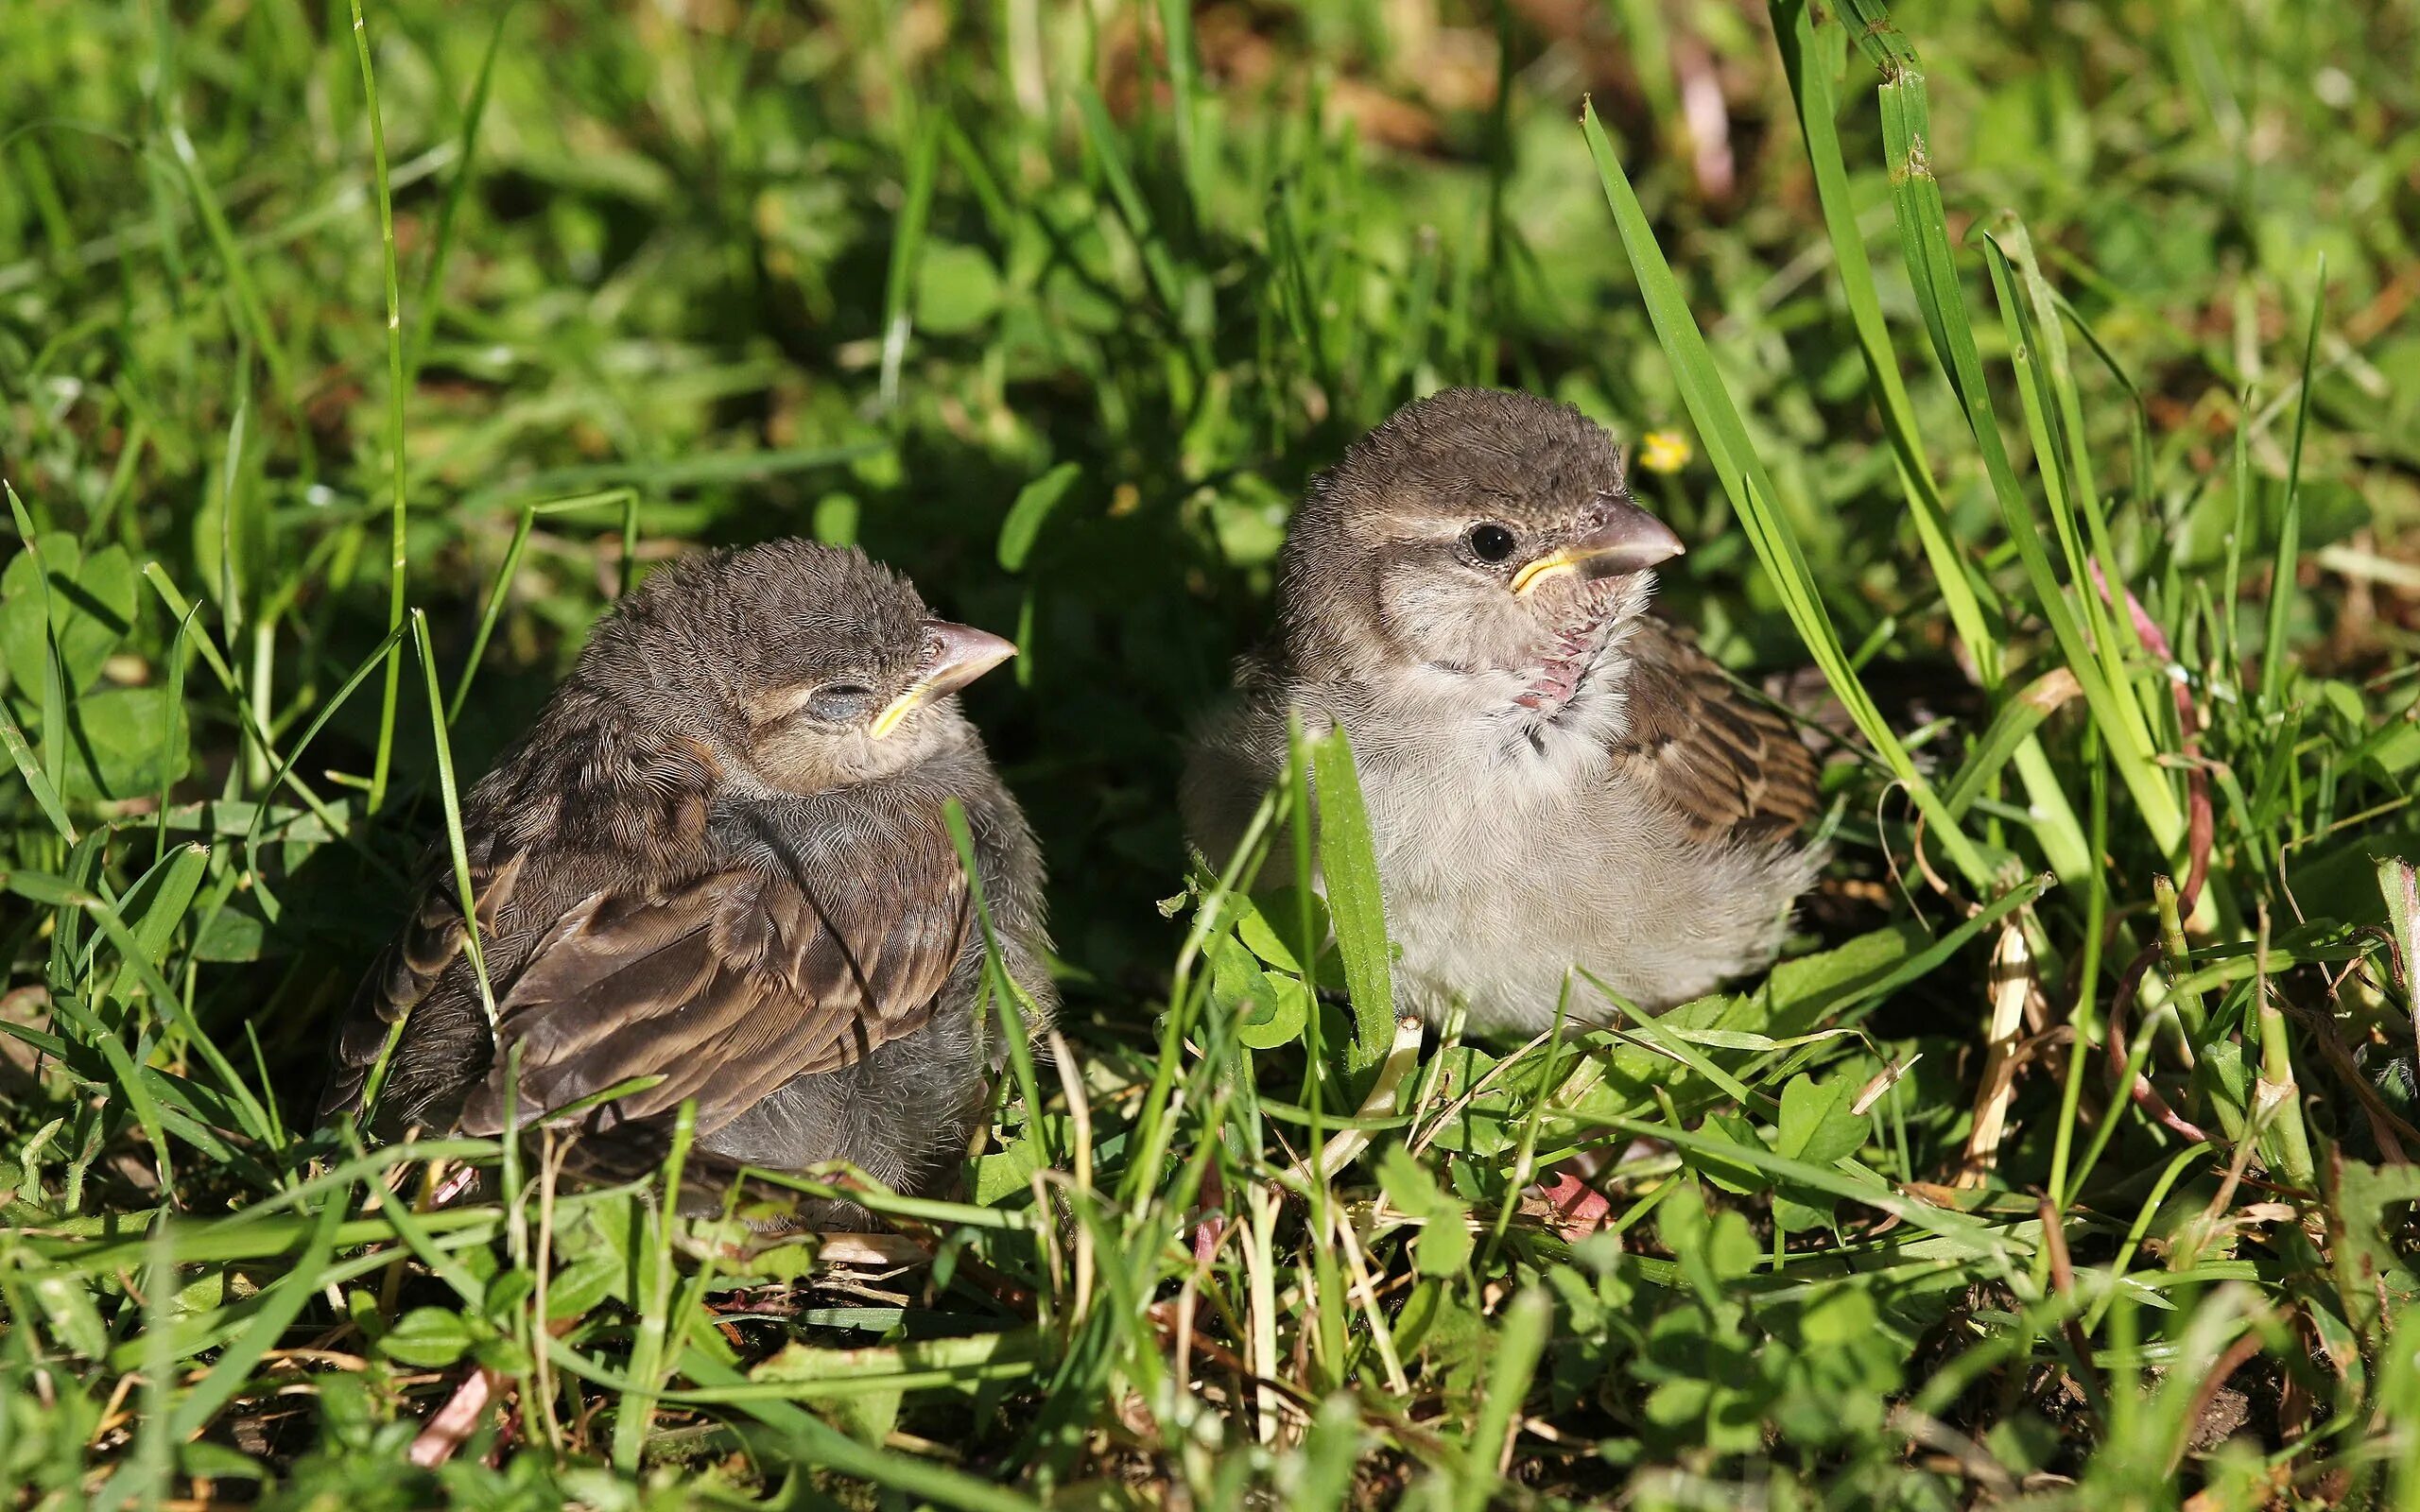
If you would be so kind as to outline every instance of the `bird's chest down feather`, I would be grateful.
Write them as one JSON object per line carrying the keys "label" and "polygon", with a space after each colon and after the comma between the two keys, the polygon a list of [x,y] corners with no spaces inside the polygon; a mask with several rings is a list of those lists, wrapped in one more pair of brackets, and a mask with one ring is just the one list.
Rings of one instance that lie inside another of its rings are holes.
{"label": "bird's chest down feather", "polygon": [[1571,973],[1570,1021],[1613,1022],[1619,1014],[1573,967],[1645,1008],[1660,1010],[1770,960],[1785,928],[1789,902],[1812,876],[1814,861],[1784,843],[1709,843],[1655,796],[1625,782],[1606,765],[1432,747],[1419,762],[1366,762],[1362,777],[1385,893],[1390,933],[1400,946],[1399,990],[1406,1006],[1435,1019],[1459,999],[1476,1030],[1533,1033],[1552,1024],[1567,973]]}

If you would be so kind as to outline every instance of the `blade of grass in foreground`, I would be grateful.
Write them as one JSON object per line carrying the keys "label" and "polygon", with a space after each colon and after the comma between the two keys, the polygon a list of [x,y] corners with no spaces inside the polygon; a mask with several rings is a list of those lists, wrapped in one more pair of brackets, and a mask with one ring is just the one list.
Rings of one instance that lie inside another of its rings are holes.
{"label": "blade of grass in foreground", "polygon": [[1340,725],[1310,746],[1317,782],[1318,832],[1322,877],[1342,960],[1357,1032],[1346,1060],[1357,1077],[1381,1063],[1392,1040],[1396,1014],[1382,897],[1372,833],[1348,737]]}
{"label": "blade of grass in foreground", "polygon": [[[386,438],[391,479],[389,631],[393,634],[403,627],[406,602],[407,500],[404,430],[406,379],[398,259],[389,173],[379,100],[361,0],[351,0],[351,18],[362,80],[372,151],[374,192],[382,249],[389,377]],[[373,814],[383,806],[391,763],[403,658],[400,642],[389,650],[383,690],[380,727],[367,807]]]}
{"label": "blade of grass in foreground", "polygon": [[418,312],[406,365],[406,386],[415,380],[425,358],[441,303],[443,277],[451,249],[458,211],[474,180],[478,138],[491,97],[493,71],[512,8],[509,3],[498,8],[456,144],[455,171],[448,182],[436,222],[431,251],[416,290]]}
{"label": "blade of grass in foreground", "polygon": [[2003,648],[1992,623],[1998,610],[1988,584],[1972,571],[1951,537],[1947,518],[1891,341],[1850,192],[1835,123],[1837,108],[1832,80],[1844,58],[1844,42],[1835,18],[1817,20],[1807,0],[1773,0],[1773,25],[1791,86],[1827,232],[1857,339],[1918,533],[1953,626],[1979,667],[1986,692],[1997,690]]}
{"label": "blade of grass in foreground", "polygon": [[2325,265],[2323,254],[2315,280],[2310,318],[2307,334],[2278,537],[2273,563],[2262,654],[2260,691],[2262,710],[2273,716],[2283,710],[2288,672],[2291,665],[2288,644],[2301,530],[2300,470],[2313,383],[2316,341],[2325,308]]}
{"label": "blade of grass in foreground", "polygon": [[414,609],[410,624],[424,674],[428,710],[433,728],[440,787],[449,849],[463,921],[465,953],[472,965],[481,1002],[493,1033],[497,1028],[499,1014],[485,964],[478,917],[478,900],[475,892],[441,696],[424,610]]}
{"label": "blade of grass in foreground", "polygon": [[[2085,323],[2059,299],[2043,273],[2024,223],[2012,210],[1996,216],[1999,228],[1986,238],[2005,250],[2024,294],[2024,310],[2031,313],[2028,330],[2038,335],[2036,356],[2055,404],[2056,427],[2064,442],[2065,480],[2078,519],[2088,539],[2088,560],[2097,564],[2108,584],[2125,581],[2109,525],[2109,516],[2095,481],[2083,403],[2064,329],[2070,318],[2130,397],[2135,394],[2132,381]],[[2133,615],[2095,594],[2086,596],[2086,609],[2098,614],[2107,607],[2110,656],[2121,664],[2123,656],[2138,655],[2145,649]],[[2147,423],[2137,395],[2130,409],[2132,435],[2140,438]],[[2152,697],[2166,696],[2166,683],[2156,678],[2146,679]],[[2137,487],[2148,487],[2148,463],[2136,458]]]}
{"label": "blade of grass in foreground", "polygon": [[[63,791],[66,749],[65,728],[67,700],[50,591],[48,564],[43,559],[32,518],[12,486],[0,484],[25,549],[32,558],[43,651],[43,664],[38,706],[42,780],[54,795]],[[61,812],[56,821],[72,845],[77,837]]]}
{"label": "blade of grass in foreground", "polygon": [[1029,1118],[1038,1120],[1045,1104],[1036,1069],[1028,1024],[1033,1006],[1009,973],[977,860],[976,842],[962,804],[955,797],[944,800],[944,820],[959,859],[986,955],[985,970],[992,988],[992,1011],[1003,1036],[1018,1091],[1025,1100]]}
{"label": "blade of grass in foreground", "polygon": [[[1838,21],[1827,13],[1819,21],[1806,0],[1773,0],[1772,20],[1789,75],[1828,235],[1860,352],[1919,538],[1953,627],[1975,664],[1985,693],[1996,698],[2002,680],[2003,649],[1996,627],[2002,610],[1991,590],[1956,544],[1891,341],[1850,192],[1835,122],[1838,109],[1832,81],[1845,55],[1845,40]],[[2013,758],[2031,801],[2036,837],[2054,871],[2073,884],[2093,870],[2080,821],[2031,727],[2014,745]]]}
{"label": "blade of grass in foreground", "polygon": [[78,835],[56,789],[45,774],[39,760],[16,725],[4,713],[0,713],[0,746],[6,747],[12,762],[44,816],[68,846],[77,843]]}
{"label": "blade of grass in foreground", "polygon": [[[1912,50],[1877,0],[1850,0],[1859,45],[1886,75],[1879,93],[1884,138],[1903,249],[1933,349],[1963,410],[2036,604],[2107,742],[2110,754],[2157,846],[2183,868],[2184,812],[2139,705],[2110,683],[2085,627],[2063,588],[2003,440],[1947,237],[1945,207],[1928,156],[1931,134],[1925,79]],[[2044,469],[2056,469],[2056,457],[2042,458]]]}
{"label": "blade of grass in foreground", "polygon": [[1954,866],[1979,892],[1990,885],[1988,865],[1915,765],[1864,689],[1834,626],[1763,463],[1753,448],[1699,329],[1591,103],[1583,108],[1582,128],[1636,281],[1690,415],[1730,500],[1799,634],[1854,722],[1911,798]]}
{"label": "blade of grass in foreground", "polygon": [[627,1369],[634,1388],[624,1393],[616,1414],[612,1439],[612,1463],[626,1474],[636,1469],[671,1363],[666,1357],[680,1336],[671,1331],[673,1292],[678,1279],[673,1254],[680,1220],[677,1211],[682,1175],[695,1137],[695,1102],[685,1098],[677,1108],[664,1176],[665,1203],[655,1211],[648,1227],[642,1274],[652,1281],[652,1295],[643,1298]]}
{"label": "blade of grass in foreground", "polygon": [[[2014,255],[1993,233],[1982,236],[1986,265],[2000,310],[2012,370],[2045,505],[2069,584],[2086,584],[2097,562],[2083,532],[2090,484],[2081,438],[2066,430],[2057,391],[2059,358],[2048,338],[2058,330],[2054,314],[2048,328],[2020,295],[2015,257],[2031,257],[2021,222],[2005,215],[2001,232],[2017,250]],[[2106,592],[2079,591],[2075,596],[2087,645],[2097,654],[2106,685],[2133,698],[2127,655],[2142,647],[2130,615],[2113,614],[2105,593],[2122,592],[2126,581],[2112,558],[2101,563]],[[2122,636],[2114,629],[2112,620],[2123,621],[2127,627]],[[2153,722],[2150,714],[2140,714],[2147,733]]]}
{"label": "blade of grass in foreground", "polygon": [[256,1365],[280,1340],[308,1303],[319,1296],[323,1267],[335,1252],[337,1237],[350,1204],[350,1184],[328,1194],[296,1264],[269,1292],[261,1308],[177,1407],[170,1430],[174,1442],[184,1443],[200,1434],[217,1414],[247,1385]]}
{"label": "blade of grass in foreground", "polygon": [[915,278],[922,257],[941,150],[942,119],[939,111],[927,114],[914,145],[908,165],[906,198],[890,254],[886,284],[878,391],[881,407],[887,413],[897,409],[901,370],[911,327]]}
{"label": "blade of grass in foreground", "polygon": [[626,594],[631,587],[638,493],[635,488],[624,487],[533,503],[524,506],[496,575],[454,693],[443,716],[449,726],[459,719],[470,690],[498,622],[537,519],[611,503],[620,505],[624,538],[622,591]]}
{"label": "blade of grass in foreground", "polygon": [[[1018,1491],[914,1455],[892,1452],[850,1438],[791,1401],[747,1400],[734,1405],[788,1438],[802,1464],[826,1468],[831,1472],[963,1512],[1037,1512],[1041,1504]],[[682,1372],[706,1389],[736,1387],[747,1383],[740,1371],[692,1347],[680,1359]],[[587,1359],[559,1341],[547,1340],[546,1347],[565,1367],[595,1377],[602,1373]]]}

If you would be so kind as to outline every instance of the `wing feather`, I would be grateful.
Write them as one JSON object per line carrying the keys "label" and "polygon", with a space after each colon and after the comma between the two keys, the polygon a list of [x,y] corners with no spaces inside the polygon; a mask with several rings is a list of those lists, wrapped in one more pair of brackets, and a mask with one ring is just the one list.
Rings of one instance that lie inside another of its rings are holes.
{"label": "wing feather", "polygon": [[[320,1118],[358,1108],[370,1075],[384,1050],[389,1030],[426,1000],[464,954],[466,928],[450,857],[432,856],[428,868],[429,880],[413,916],[399,935],[385,947],[360,983],[338,1027],[332,1052],[331,1074],[321,1098]],[[474,845],[468,859],[476,914],[483,936],[492,937],[500,913],[514,896],[527,855],[518,851],[498,861],[493,841]]]}
{"label": "wing feather", "polygon": [[1750,699],[1692,643],[1662,622],[1648,620],[1634,632],[1628,702],[1632,729],[1615,752],[1622,778],[1660,797],[1702,840],[1780,838],[1801,827],[1819,808],[1819,766],[1788,718]]}
{"label": "wing feather", "polygon": [[[969,938],[970,898],[954,852],[937,824],[883,855],[879,865],[805,869],[760,854],[659,893],[600,892],[579,902],[539,947],[498,1006],[505,1043],[519,1047],[522,1107],[529,1115],[562,1107],[637,1075],[664,1075],[661,1084],[620,1099],[601,1121],[616,1123],[666,1114],[694,1097],[700,1133],[715,1131],[797,1075],[838,1069],[923,1026]],[[461,1122],[473,1133],[502,1128],[502,1070],[496,1070],[470,1098]]]}

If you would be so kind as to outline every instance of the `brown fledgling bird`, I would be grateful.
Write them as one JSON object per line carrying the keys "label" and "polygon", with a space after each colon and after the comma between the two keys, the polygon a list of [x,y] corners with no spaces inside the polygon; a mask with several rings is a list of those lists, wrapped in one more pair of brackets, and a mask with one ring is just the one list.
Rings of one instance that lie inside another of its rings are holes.
{"label": "brown fledgling bird", "polygon": [[[1644,1008],[1663,1009],[1770,962],[1821,859],[1795,837],[1817,806],[1817,763],[1785,718],[1746,698],[1683,634],[1646,615],[1656,566],[1685,550],[1670,529],[1631,500],[1612,438],[1574,408],[1523,394],[1462,388],[1443,391],[1399,410],[1310,486],[1282,553],[1276,644],[1240,670],[1241,703],[1201,733],[1184,789],[1187,830],[1214,861],[1224,862],[1283,763],[1289,708],[1314,736],[1340,723],[1349,731],[1371,820],[1402,1005],[1434,1019],[1460,999],[1474,1029],[1534,1033],[1552,1024],[1568,968],[1581,967]],[[1611,1020],[1614,1008],[1575,977],[1569,1009],[1575,1022]]]}
{"label": "brown fledgling bird", "polygon": [[[371,970],[337,1034],[321,1117],[357,1111],[393,1024],[404,1023],[373,1116],[383,1135],[416,1126],[493,1136],[506,1126],[506,1048],[518,1048],[515,1123],[529,1122],[638,1075],[666,1079],[580,1116],[581,1143],[618,1175],[661,1160],[679,1104],[692,1098],[701,1164],[791,1170],[845,1160],[900,1191],[926,1189],[956,1168],[996,1066],[1000,1033],[977,1022],[986,953],[967,879],[944,820],[946,799],[962,803],[1006,969],[1046,1016],[1055,1000],[1046,971],[1041,862],[1027,825],[952,694],[1014,652],[1006,640],[932,617],[909,582],[856,551],[787,541],[687,558],[661,569],[605,619],[534,727],[463,799],[462,816],[483,955],[498,1019],[493,1030],[471,958],[450,852],[438,844],[414,917]],[[849,1205],[821,1204],[802,1215],[827,1226],[861,1217]]]}

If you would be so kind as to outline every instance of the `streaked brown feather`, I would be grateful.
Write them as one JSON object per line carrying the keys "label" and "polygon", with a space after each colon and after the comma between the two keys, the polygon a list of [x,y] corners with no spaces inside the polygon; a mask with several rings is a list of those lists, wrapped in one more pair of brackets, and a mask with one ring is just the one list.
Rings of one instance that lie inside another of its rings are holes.
{"label": "streaked brown feather", "polygon": [[[709,873],[661,896],[599,893],[580,902],[537,949],[499,1006],[505,1042],[519,1049],[523,1105],[527,1113],[564,1106],[633,1077],[661,1074],[664,1082],[615,1103],[612,1122],[653,1117],[695,1097],[700,1133],[717,1129],[797,1075],[844,1067],[922,1026],[968,938],[971,912],[963,875],[946,844],[900,845],[881,886],[857,878],[805,878],[784,868],[735,868]],[[502,1127],[502,1076],[491,1075],[463,1110],[464,1127],[483,1132]]]}
{"label": "streaked brown feather", "polygon": [[1820,806],[1818,764],[1787,718],[1749,698],[1684,634],[1655,620],[1642,620],[1626,646],[1633,658],[1627,697],[1631,737],[1615,750],[1623,778],[1662,797],[1697,838],[1712,841],[1786,835],[1808,820]]}
{"label": "streaked brown feather", "polygon": [[[435,876],[404,931],[386,948],[362,985],[363,1001],[355,1005],[385,1024],[402,1018],[426,995],[441,975],[461,953],[466,933],[450,857],[440,857]],[[492,844],[472,853],[470,872],[482,934],[493,934],[499,911],[509,902],[525,856],[517,852],[496,866]]]}
{"label": "streaked brown feather", "polygon": [[[405,929],[382,950],[357,988],[337,1034],[332,1079],[322,1094],[321,1117],[338,1109],[357,1109],[369,1077],[383,1051],[390,1029],[424,1001],[463,954],[466,933],[451,857],[440,852],[427,863],[431,879]],[[469,871],[482,936],[493,937],[500,915],[513,898],[527,855],[518,851],[498,862],[493,836],[472,844]]]}

